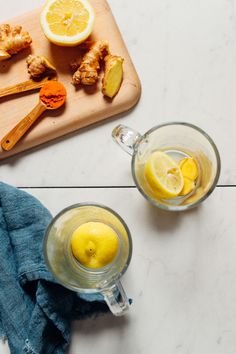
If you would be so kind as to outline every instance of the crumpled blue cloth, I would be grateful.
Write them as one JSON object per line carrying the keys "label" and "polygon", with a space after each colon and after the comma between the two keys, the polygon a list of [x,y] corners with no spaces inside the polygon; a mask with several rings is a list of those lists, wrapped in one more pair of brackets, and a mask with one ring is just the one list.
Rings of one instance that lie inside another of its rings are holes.
{"label": "crumpled blue cloth", "polygon": [[48,270],[44,262],[42,248],[44,232],[52,217],[48,210],[36,199],[27,193],[4,183],[0,183],[0,338],[7,338],[11,354],[61,354],[65,352],[70,340],[71,321],[107,311],[108,309],[105,303],[100,301],[100,297],[94,297],[89,303],[90,297],[81,299],[73,292],[59,285]]}

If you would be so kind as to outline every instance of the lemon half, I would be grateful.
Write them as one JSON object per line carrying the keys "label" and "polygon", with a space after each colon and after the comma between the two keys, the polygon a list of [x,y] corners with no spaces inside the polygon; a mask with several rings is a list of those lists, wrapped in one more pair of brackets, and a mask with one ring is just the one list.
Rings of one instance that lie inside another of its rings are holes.
{"label": "lemon half", "polygon": [[177,163],[170,156],[165,153],[161,151],[156,151],[150,155],[145,165],[145,176],[148,183],[151,188],[156,195],[162,198],[170,199],[178,196],[183,188],[184,184],[184,181],[182,173]]}
{"label": "lemon half", "polygon": [[86,40],[91,33],[93,29],[95,17],[94,11],[90,3],[86,0],[48,0],[45,4],[41,14],[40,20],[42,28],[46,37],[52,42],[58,45],[65,46],[75,46],[81,43]]}

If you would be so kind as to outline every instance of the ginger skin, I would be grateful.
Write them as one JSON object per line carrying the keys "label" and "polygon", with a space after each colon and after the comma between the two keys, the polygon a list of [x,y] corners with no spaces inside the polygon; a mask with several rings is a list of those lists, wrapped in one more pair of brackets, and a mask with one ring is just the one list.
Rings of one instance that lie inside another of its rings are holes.
{"label": "ginger skin", "polygon": [[111,55],[107,55],[104,59],[105,65],[105,69],[104,76],[102,82],[102,91],[103,95],[112,98],[117,94],[121,86],[121,85],[123,78],[123,63],[124,59],[119,56],[113,55],[109,54]]}
{"label": "ginger skin", "polygon": [[20,51],[30,46],[32,42],[32,40],[28,32],[22,31],[22,27],[20,26],[11,27],[9,24],[4,24],[0,26],[0,61],[3,60],[10,58],[13,54],[17,54]]}
{"label": "ginger skin", "polygon": [[109,54],[109,45],[108,41],[103,40],[99,40],[92,44],[89,51],[83,57],[80,65],[76,72],[75,72],[73,76],[72,83],[75,85],[81,84],[86,85],[94,85],[98,80],[99,76],[98,74],[100,70],[100,61],[103,60],[106,55]]}
{"label": "ginger skin", "polygon": [[46,74],[56,74],[56,68],[50,63],[48,59],[43,56],[29,55],[26,61],[28,69],[28,72],[33,79],[37,79]]}

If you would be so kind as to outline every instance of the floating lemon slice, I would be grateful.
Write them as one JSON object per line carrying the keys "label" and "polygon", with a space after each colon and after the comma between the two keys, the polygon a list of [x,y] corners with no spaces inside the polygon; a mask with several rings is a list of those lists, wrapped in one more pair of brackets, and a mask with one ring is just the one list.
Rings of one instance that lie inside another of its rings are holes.
{"label": "floating lemon slice", "polygon": [[71,242],[71,246],[72,252],[74,256],[80,263],[86,267],[91,268],[100,268],[105,266],[112,262],[117,254],[118,250],[118,239],[117,235],[113,229],[107,225],[103,223],[99,222],[88,222],[79,226],[74,232],[72,236]]}
{"label": "floating lemon slice", "polygon": [[170,199],[178,196],[183,188],[184,184],[184,181],[182,173],[177,163],[169,156],[165,153],[160,151],[156,151],[150,155],[145,166],[145,176],[148,183],[154,192],[158,195],[163,198]]}
{"label": "floating lemon slice", "polygon": [[41,15],[41,25],[45,35],[52,42],[58,45],[65,46],[75,46],[81,43],[86,40],[91,33],[93,29],[94,21],[95,17],[93,8],[87,0],[48,0],[44,6]]}

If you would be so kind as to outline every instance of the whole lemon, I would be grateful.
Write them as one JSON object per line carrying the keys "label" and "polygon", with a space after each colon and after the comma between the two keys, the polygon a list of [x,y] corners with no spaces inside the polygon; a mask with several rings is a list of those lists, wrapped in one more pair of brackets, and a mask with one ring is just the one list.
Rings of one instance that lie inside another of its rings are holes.
{"label": "whole lemon", "polygon": [[84,266],[88,268],[100,268],[105,266],[113,261],[116,256],[118,252],[119,242],[118,237],[115,231],[109,226],[104,223],[100,222],[88,222],[81,225],[73,232],[71,240],[71,244],[72,252],[75,258]]}

